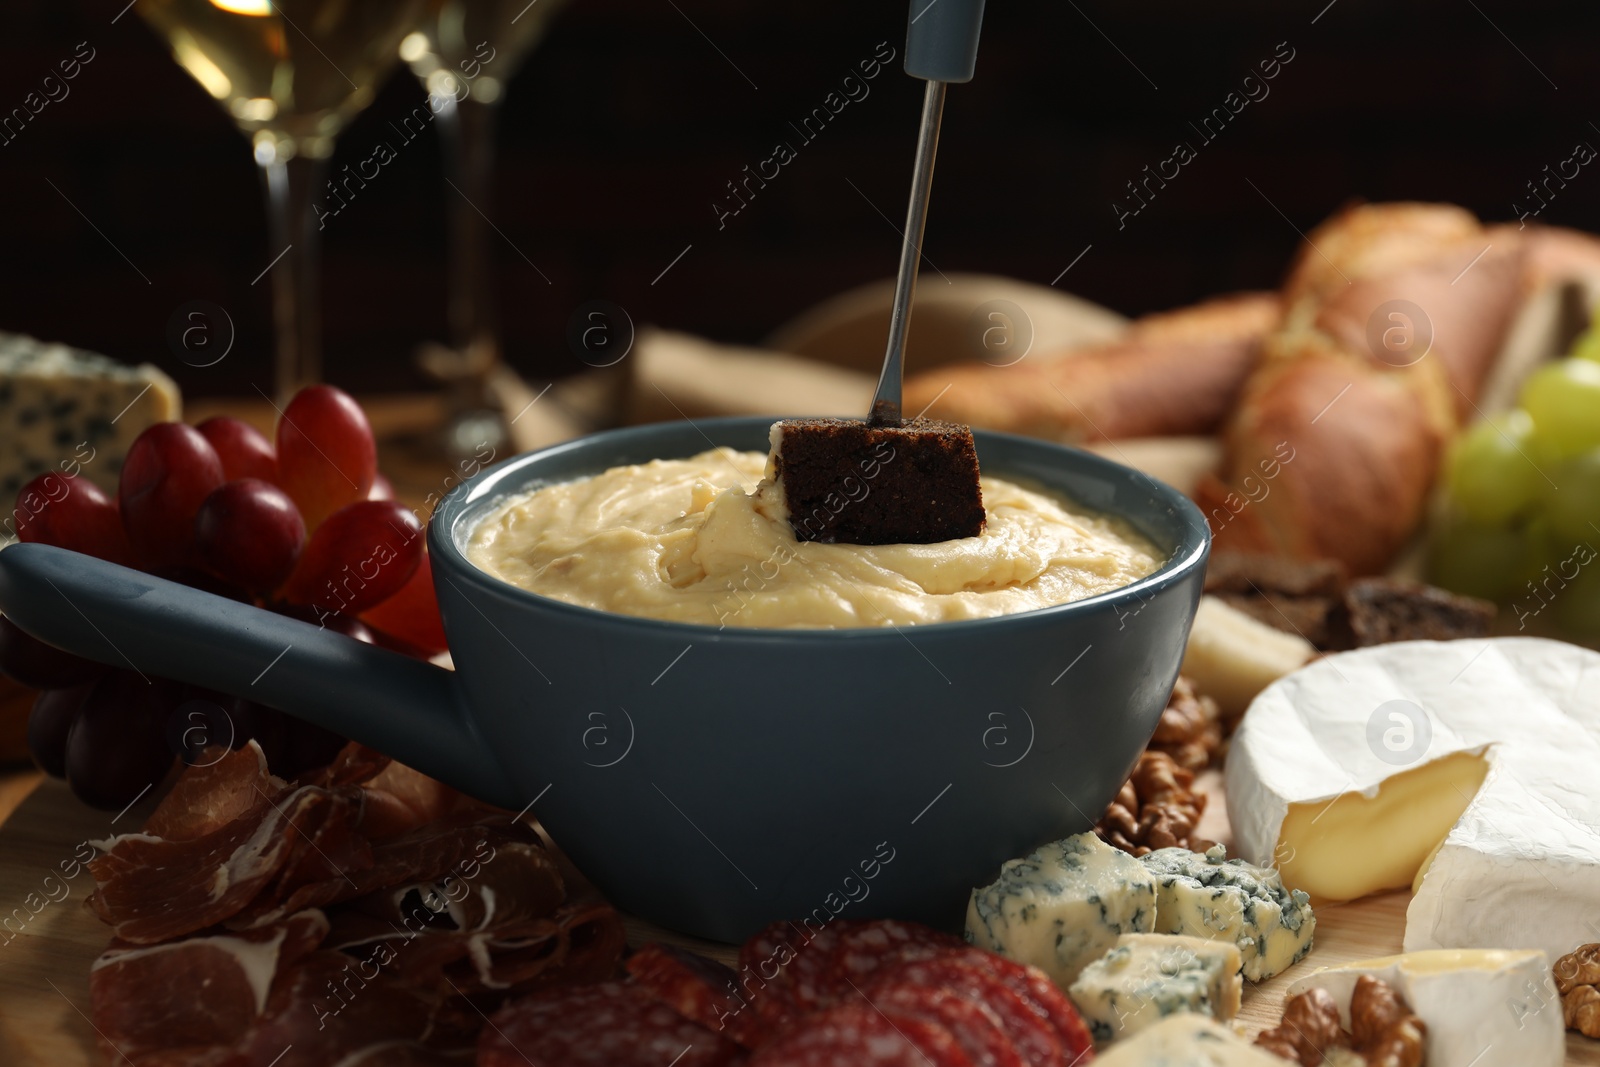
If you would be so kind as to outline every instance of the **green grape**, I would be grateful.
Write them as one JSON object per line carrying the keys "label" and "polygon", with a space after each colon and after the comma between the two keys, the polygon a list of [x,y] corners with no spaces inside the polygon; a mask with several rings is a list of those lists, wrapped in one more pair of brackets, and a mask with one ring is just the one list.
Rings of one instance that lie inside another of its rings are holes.
{"label": "green grape", "polygon": [[1498,526],[1530,508],[1542,498],[1549,485],[1544,472],[1554,465],[1555,458],[1547,445],[1535,437],[1535,422],[1525,411],[1517,410],[1477,423],[1456,442],[1449,460],[1448,483],[1453,501],[1466,517],[1485,526]]}
{"label": "green grape", "polygon": [[1580,358],[1600,362],[1600,322],[1592,322],[1591,326],[1576,340],[1570,354],[1571,358]]}
{"label": "green grape", "polygon": [[1559,617],[1562,611],[1576,612],[1576,605],[1563,606],[1569,599],[1586,595],[1575,590],[1578,581],[1598,555],[1589,541],[1574,542],[1557,533],[1548,519],[1541,516],[1530,521],[1521,531],[1526,551],[1524,563],[1514,576],[1508,600],[1508,617],[1516,622],[1519,631],[1532,627],[1536,617],[1540,627],[1564,626]]}
{"label": "green grape", "polygon": [[1568,547],[1581,542],[1600,546],[1600,449],[1594,449],[1563,462],[1551,472],[1556,488],[1547,487],[1543,511],[1559,541],[1566,543]]}
{"label": "green grape", "polygon": [[1559,563],[1572,553],[1573,545],[1557,535],[1548,519],[1542,515],[1536,515],[1518,530],[1524,549],[1522,561],[1512,576],[1512,598],[1534,596],[1533,588],[1548,579],[1552,579]]}
{"label": "green grape", "polygon": [[1573,557],[1567,568],[1567,572],[1587,558],[1588,563],[1582,565],[1580,572],[1552,601],[1555,620],[1563,629],[1576,636],[1593,637],[1600,636],[1600,562],[1595,559],[1594,553],[1585,551]]}
{"label": "green grape", "polygon": [[1600,446],[1600,363],[1585,359],[1566,359],[1540,369],[1524,385],[1521,396],[1521,407],[1533,418],[1536,436],[1550,443],[1563,455],[1571,456]]}
{"label": "green grape", "polygon": [[1429,558],[1429,578],[1433,583],[1457,593],[1498,601],[1516,595],[1528,570],[1528,547],[1521,533],[1509,529],[1480,525],[1458,517],[1443,524],[1434,537]]}

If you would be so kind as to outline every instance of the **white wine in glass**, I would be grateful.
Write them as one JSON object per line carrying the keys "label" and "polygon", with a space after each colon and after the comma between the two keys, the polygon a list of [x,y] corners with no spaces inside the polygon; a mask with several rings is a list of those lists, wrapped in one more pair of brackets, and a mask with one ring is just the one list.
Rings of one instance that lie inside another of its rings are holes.
{"label": "white wine in glass", "polygon": [[280,400],[320,377],[320,339],[316,297],[317,231],[312,224],[312,206],[336,137],[348,120],[369,104],[379,84],[397,62],[399,42],[438,6],[438,0],[137,0],[138,13],[165,37],[173,56],[226,111],[251,140],[265,180],[273,235],[273,282],[276,347],[273,384]]}
{"label": "white wine in glass", "polygon": [[450,451],[470,455],[480,443],[497,444],[509,435],[500,412],[488,393],[488,381],[500,360],[490,249],[490,228],[485,215],[490,212],[496,115],[509,81],[529,51],[542,39],[565,0],[445,0],[435,5],[419,29],[402,40],[399,52],[430,95],[430,105],[437,114],[445,153],[445,174],[455,189],[450,193],[449,316],[451,336],[448,348],[430,347],[423,363],[429,372],[448,383],[450,392],[445,444]]}

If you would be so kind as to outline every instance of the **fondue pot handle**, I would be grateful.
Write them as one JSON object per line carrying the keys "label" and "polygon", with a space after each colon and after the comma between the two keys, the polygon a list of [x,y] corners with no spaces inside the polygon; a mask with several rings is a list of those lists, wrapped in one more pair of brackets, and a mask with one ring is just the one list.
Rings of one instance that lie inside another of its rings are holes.
{"label": "fondue pot handle", "polygon": [[0,550],[0,610],[21,629],[51,645],[97,662],[196,685],[258,702],[352,738],[481,799],[514,809],[521,804],[500,781],[494,758],[466,717],[455,672],[311,624],[65,549],[26,542]]}

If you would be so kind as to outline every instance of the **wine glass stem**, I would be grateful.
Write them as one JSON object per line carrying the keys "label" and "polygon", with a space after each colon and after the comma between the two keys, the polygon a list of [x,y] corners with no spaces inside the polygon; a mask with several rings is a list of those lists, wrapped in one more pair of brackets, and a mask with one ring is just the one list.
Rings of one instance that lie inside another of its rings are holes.
{"label": "wine glass stem", "polygon": [[470,362],[476,366],[489,366],[498,360],[495,300],[491,275],[490,228],[485,215],[491,203],[497,105],[478,102],[470,96],[441,110],[439,121],[445,144],[446,173],[457,188],[451,197],[450,228],[450,321],[453,343],[458,352],[481,357]]}
{"label": "wine glass stem", "polygon": [[285,404],[300,388],[321,380],[318,262],[321,234],[311,209],[326,172],[326,160],[297,156],[263,164],[274,254],[280,256],[271,267],[276,349],[274,367],[274,390],[279,404]]}

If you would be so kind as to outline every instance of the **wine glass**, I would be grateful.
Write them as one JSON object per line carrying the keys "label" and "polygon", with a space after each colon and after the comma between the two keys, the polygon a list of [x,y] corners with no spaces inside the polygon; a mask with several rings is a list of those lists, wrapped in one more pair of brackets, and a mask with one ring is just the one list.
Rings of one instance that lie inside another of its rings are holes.
{"label": "wine glass", "polygon": [[139,14],[165,37],[173,56],[222,106],[250,139],[265,182],[275,259],[266,267],[272,274],[275,332],[274,387],[280,404],[304,385],[320,379],[320,328],[316,295],[318,234],[313,212],[337,134],[351,118],[369,104],[378,85],[398,61],[397,46],[429,9],[430,0],[138,0]]}
{"label": "wine glass", "polygon": [[498,404],[491,398],[489,383],[501,364],[491,267],[489,210],[491,197],[496,117],[509,80],[529,51],[539,42],[564,0],[445,0],[435,5],[422,27],[402,40],[399,53],[428,91],[444,145],[446,178],[454,188],[450,195],[449,304],[450,346],[426,346],[421,359],[424,368],[447,384],[449,391],[445,445],[453,453],[470,454],[485,443],[497,446],[509,436]]}

